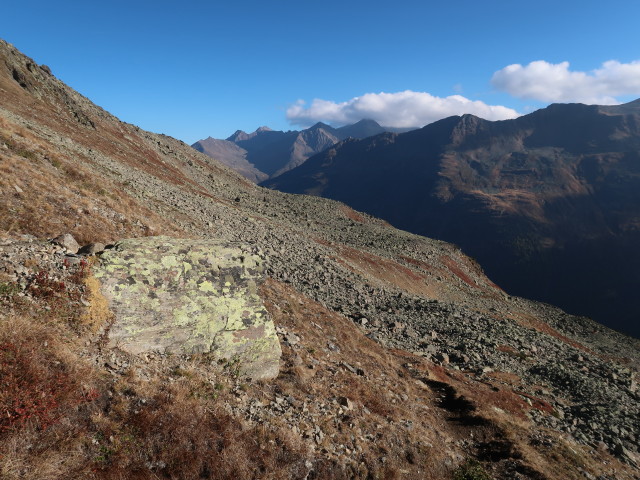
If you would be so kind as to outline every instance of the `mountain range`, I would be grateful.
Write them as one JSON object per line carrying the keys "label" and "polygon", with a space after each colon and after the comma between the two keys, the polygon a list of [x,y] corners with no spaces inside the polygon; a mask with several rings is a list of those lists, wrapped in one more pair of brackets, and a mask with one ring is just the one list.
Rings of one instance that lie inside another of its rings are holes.
{"label": "mountain range", "polygon": [[384,132],[399,132],[412,130],[387,127],[383,127],[373,120],[364,119],[356,123],[336,128],[321,122],[301,131],[275,131],[263,126],[250,134],[239,130],[225,140],[208,137],[193,144],[193,148],[229,166],[252,181],[258,182],[275,177],[302,164],[308,158],[347,138],[364,138]]}
{"label": "mountain range", "polygon": [[303,165],[263,184],[286,192],[318,195],[337,200],[384,219],[400,229],[453,242],[479,261],[490,277],[510,293],[553,303],[577,314],[587,315],[615,328],[640,337],[640,305],[635,297],[640,285],[640,104],[640,99],[623,105],[605,106],[574,104],[555,104],[516,119],[492,122],[470,115],[450,117],[405,134],[386,133],[362,140],[348,139],[307,160]]}
{"label": "mountain range", "polygon": [[[486,276],[480,264],[454,245],[394,228],[387,222],[330,199],[285,193],[260,187],[226,166],[178,140],[123,122],[56,78],[55,67],[40,65],[6,42],[0,41],[0,475],[3,479],[253,479],[257,478],[475,480],[636,480],[640,472],[638,437],[640,430],[640,341],[558,308],[508,294]],[[373,152],[403,144],[388,174],[402,170],[412,182],[394,184],[398,197],[430,192],[417,173],[439,168],[436,161],[421,169],[413,163],[412,152],[425,150],[422,136],[447,132],[476,153],[471,132],[497,126],[465,116],[399,135],[386,133],[363,140],[345,140],[309,161],[315,169],[319,158],[330,164],[351,149],[365,168],[353,170],[354,179],[373,177],[378,157],[367,157],[361,147],[369,144]],[[619,127],[611,142],[625,138],[624,124],[613,106],[606,118]],[[443,178],[454,196],[468,170]],[[251,377],[245,366],[267,358],[263,377]],[[621,167],[611,160],[595,178]],[[470,212],[455,222],[473,221]]]}

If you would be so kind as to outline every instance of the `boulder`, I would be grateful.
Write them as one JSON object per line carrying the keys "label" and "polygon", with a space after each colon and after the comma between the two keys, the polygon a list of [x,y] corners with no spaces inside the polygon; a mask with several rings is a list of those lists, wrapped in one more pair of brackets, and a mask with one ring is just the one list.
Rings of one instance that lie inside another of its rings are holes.
{"label": "boulder", "polygon": [[102,252],[106,249],[105,244],[101,243],[91,243],[81,247],[76,253],[80,255],[84,255],[88,256],[97,254]]}
{"label": "boulder", "polygon": [[52,239],[51,243],[61,246],[67,250],[67,252],[75,254],[79,250],[80,246],[73,236],[67,232],[66,234],[62,234]]}
{"label": "boulder", "polygon": [[265,379],[277,376],[281,351],[274,326],[257,292],[257,286],[263,279],[263,259],[250,251],[246,246],[213,240],[192,240],[163,237],[148,237],[120,241],[104,252],[94,270],[94,275],[100,283],[100,289],[115,319],[108,332],[108,345],[133,354],[152,352],[184,354],[211,353],[214,358],[238,366],[239,373],[255,379]]}

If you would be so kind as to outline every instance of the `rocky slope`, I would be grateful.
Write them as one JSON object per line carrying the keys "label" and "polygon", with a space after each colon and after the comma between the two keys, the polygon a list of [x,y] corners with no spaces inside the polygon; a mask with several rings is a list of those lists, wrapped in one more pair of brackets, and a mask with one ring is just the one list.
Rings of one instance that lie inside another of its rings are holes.
{"label": "rocky slope", "polygon": [[247,160],[247,151],[231,141],[227,140],[215,139],[209,136],[208,138],[200,140],[192,145],[192,147],[212,158],[217,160],[231,168],[252,182],[258,183],[269,178],[269,175],[261,171]]}
{"label": "rocky slope", "polygon": [[[638,341],[555,308],[507,295],[484,275],[479,265],[453,245],[404,232],[334,201],[265,190],[179,141],[123,123],[66,86],[11,46],[0,42],[0,169],[2,248],[0,259],[0,350],[3,387],[0,397],[0,471],[3,478],[394,478],[446,479],[481,471],[495,479],[632,479],[638,477],[639,398],[637,379],[639,364]],[[257,292],[276,327],[282,350],[279,376],[270,382],[247,382],[231,362],[218,363],[205,354],[185,355],[159,351],[138,356],[104,341],[112,319],[99,313],[86,283],[107,258],[75,256],[67,249],[44,241],[62,232],[72,233],[81,243],[100,242],[108,245],[125,238],[164,234],[177,238],[207,239],[243,245],[265,260],[267,279]],[[25,397],[47,400],[25,404]]]}
{"label": "rocky slope", "polygon": [[302,164],[310,157],[349,137],[360,139],[387,131],[398,130],[382,127],[376,121],[364,119],[354,124],[336,128],[320,122],[309,128],[301,131],[274,131],[264,126],[249,134],[239,130],[225,140],[209,138],[198,141],[192,145],[197,150],[215,159],[237,171],[246,178],[257,183],[268,178],[274,178]]}
{"label": "rocky slope", "polygon": [[309,193],[339,200],[383,219],[402,229],[456,243],[481,263],[491,277],[508,292],[553,303],[575,313],[588,315],[609,326],[640,337],[640,310],[634,296],[640,284],[639,222],[640,186],[640,100],[618,106],[554,105],[514,120],[491,122],[469,115],[448,118],[412,132],[399,135],[385,134],[358,141],[345,141],[286,174],[264,184],[291,193]]}

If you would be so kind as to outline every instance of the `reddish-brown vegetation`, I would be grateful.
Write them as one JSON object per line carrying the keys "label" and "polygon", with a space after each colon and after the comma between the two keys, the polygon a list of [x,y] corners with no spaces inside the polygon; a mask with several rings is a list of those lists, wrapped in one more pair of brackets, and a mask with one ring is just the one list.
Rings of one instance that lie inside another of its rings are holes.
{"label": "reddish-brown vegetation", "polygon": [[440,260],[443,264],[447,266],[450,271],[465,283],[470,286],[476,288],[478,287],[477,283],[468,276],[460,267],[458,263],[454,261],[451,257],[445,255],[440,258]]}

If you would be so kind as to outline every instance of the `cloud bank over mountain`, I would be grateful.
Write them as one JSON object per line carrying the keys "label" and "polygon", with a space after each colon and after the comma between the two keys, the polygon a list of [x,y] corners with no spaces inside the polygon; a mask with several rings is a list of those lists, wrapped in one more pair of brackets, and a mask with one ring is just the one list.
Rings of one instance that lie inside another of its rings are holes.
{"label": "cloud bank over mountain", "polygon": [[640,61],[635,61],[628,63],[622,63],[612,60],[603,63],[601,67],[590,72],[576,71],[571,71],[569,62],[554,64],[541,60],[532,62],[525,66],[518,64],[512,64],[494,73],[491,82],[494,87],[518,98],[532,99],[547,102],[574,102],[590,104],[616,104],[621,103],[614,97],[622,95],[635,95],[640,94]]}
{"label": "cloud bank over mountain", "polygon": [[364,118],[372,119],[385,126],[392,127],[419,127],[449,116],[469,113],[490,120],[504,120],[518,117],[519,113],[514,109],[497,105],[489,105],[481,101],[474,101],[460,95],[441,97],[434,96],[428,93],[406,90],[401,92],[391,93],[368,93],[341,103],[315,98],[308,107],[303,100],[299,100],[287,109],[287,119],[293,124],[308,126],[320,121],[336,124],[345,124],[354,123]]}
{"label": "cloud bank over mountain", "polygon": [[[479,100],[472,100],[458,94],[445,97],[434,96],[427,92],[407,90],[393,93],[369,93],[341,102],[316,98],[309,104],[301,99],[287,109],[286,116],[291,124],[307,127],[319,121],[334,124],[345,124],[354,123],[364,118],[372,119],[385,126],[392,127],[419,127],[452,115],[472,114],[488,120],[503,120],[517,118],[520,114],[515,109],[501,105],[490,105]],[[624,63],[614,60],[605,61],[601,67],[591,71],[572,71],[567,61],[555,64],[540,59],[526,65],[512,64],[497,71],[492,75],[491,86],[516,98],[548,102],[611,105],[622,103],[617,97],[631,95],[640,95],[640,60]]]}

